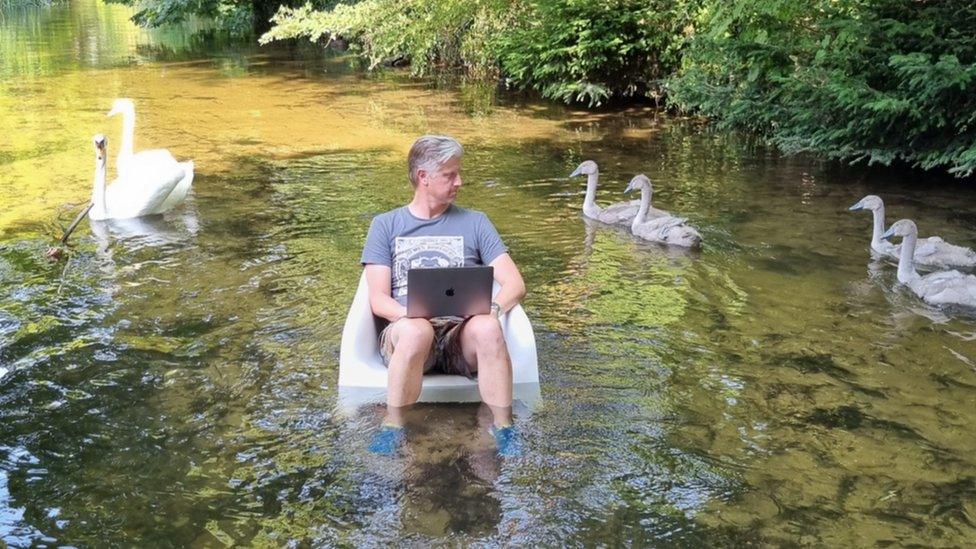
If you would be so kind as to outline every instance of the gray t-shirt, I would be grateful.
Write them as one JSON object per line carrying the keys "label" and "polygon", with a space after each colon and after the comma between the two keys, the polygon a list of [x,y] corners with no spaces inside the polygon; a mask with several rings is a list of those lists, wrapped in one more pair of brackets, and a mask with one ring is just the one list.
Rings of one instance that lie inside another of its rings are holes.
{"label": "gray t-shirt", "polygon": [[445,212],[433,219],[419,219],[404,206],[379,215],[373,219],[368,232],[361,260],[363,264],[376,264],[390,267],[392,274],[392,297],[405,306],[407,291],[407,270],[413,268],[454,267],[488,265],[500,255],[508,251],[494,226],[484,213],[451,205]]}

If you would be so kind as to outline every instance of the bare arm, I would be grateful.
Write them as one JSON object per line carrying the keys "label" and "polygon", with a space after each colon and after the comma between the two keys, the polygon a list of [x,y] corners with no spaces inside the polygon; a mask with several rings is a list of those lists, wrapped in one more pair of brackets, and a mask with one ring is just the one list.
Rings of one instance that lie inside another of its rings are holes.
{"label": "bare arm", "polygon": [[499,305],[501,309],[501,313],[505,313],[515,306],[524,296],[526,292],[525,284],[519,271],[516,265],[508,253],[503,253],[493,260],[490,265],[494,268],[494,277],[501,287],[494,299]]}
{"label": "bare arm", "polygon": [[384,265],[368,264],[364,266],[369,294],[369,302],[373,314],[393,322],[406,315],[406,308],[392,297],[391,276],[391,268]]}

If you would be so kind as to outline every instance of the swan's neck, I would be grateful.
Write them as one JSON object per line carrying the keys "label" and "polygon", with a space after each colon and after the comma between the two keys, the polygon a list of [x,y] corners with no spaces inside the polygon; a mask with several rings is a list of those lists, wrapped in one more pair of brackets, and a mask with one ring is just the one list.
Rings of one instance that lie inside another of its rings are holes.
{"label": "swan's neck", "polygon": [[636,229],[637,226],[645,222],[645,218],[650,206],[651,196],[652,191],[650,187],[646,185],[641,185],[641,197],[639,209],[632,223],[632,230]]}
{"label": "swan's neck", "polygon": [[103,214],[107,211],[106,196],[106,169],[104,160],[96,163],[93,185],[92,198],[93,208],[95,215]]}
{"label": "swan's neck", "polygon": [[132,157],[134,153],[134,139],[135,117],[134,111],[127,110],[123,112],[123,126],[122,139],[118,155],[118,159],[124,160]]}
{"label": "swan's neck", "polygon": [[596,205],[595,198],[599,175],[597,171],[587,175],[587,185],[586,194],[584,199],[583,210],[584,214],[589,217],[594,218],[599,214],[600,208]]}
{"label": "swan's neck", "polygon": [[914,253],[916,246],[917,238],[917,234],[909,234],[904,237],[901,246],[897,275],[899,282],[907,283],[919,276],[914,267]]}
{"label": "swan's neck", "polygon": [[882,204],[879,208],[872,210],[873,220],[872,243],[872,247],[876,249],[882,247],[882,236],[885,230],[884,224],[885,212],[884,207]]}

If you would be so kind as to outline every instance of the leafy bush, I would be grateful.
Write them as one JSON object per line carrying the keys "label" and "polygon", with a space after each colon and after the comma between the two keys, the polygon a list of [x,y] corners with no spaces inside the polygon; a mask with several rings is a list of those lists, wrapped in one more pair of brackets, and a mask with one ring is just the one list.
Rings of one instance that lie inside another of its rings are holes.
{"label": "leafy bush", "polygon": [[[262,31],[267,29],[271,16],[283,5],[293,5],[293,0],[107,0],[137,8],[133,19],[136,23],[148,27],[156,27],[183,23],[193,16],[213,21],[217,29],[235,34],[248,34],[255,30]],[[336,0],[320,0],[316,5],[321,7],[334,5]]]}
{"label": "leafy bush", "polygon": [[923,168],[943,166],[956,175],[969,176],[976,168],[976,5],[969,1],[829,0],[801,3],[784,0],[713,0],[703,13],[697,33],[683,59],[681,72],[670,82],[673,103],[684,109],[699,111],[727,127],[742,127],[763,133],[787,153],[808,151],[851,161],[888,164],[898,160]]}
{"label": "leafy bush", "polygon": [[434,67],[455,66],[470,64],[483,71],[491,65],[492,59],[481,56],[486,47],[481,42],[496,31],[495,18],[502,17],[504,2],[495,3],[476,0],[365,0],[355,4],[341,4],[330,10],[318,10],[309,4],[295,9],[284,7],[273,18],[274,27],[260,39],[262,43],[289,38],[307,38],[314,42],[324,38],[328,41],[338,38],[346,40],[368,60],[370,68],[386,63],[409,62],[413,73],[419,75],[429,74]]}
{"label": "leafy bush", "polygon": [[684,30],[691,21],[694,0],[532,0],[522,9],[520,25],[499,36],[499,60],[503,72],[519,87],[535,89],[547,98],[598,105],[609,98],[661,94],[659,82],[677,68]]}
{"label": "leafy bush", "polygon": [[694,0],[671,1],[663,0],[366,0],[352,5],[340,5],[330,11],[318,10],[309,5],[296,9],[284,8],[275,16],[273,29],[262,37],[262,42],[290,38],[307,38],[313,41],[341,37],[359,48],[371,66],[400,61],[410,62],[414,75],[428,74],[433,67],[461,66],[476,74],[495,75],[500,71],[517,87],[537,90],[545,97],[571,102],[601,103],[610,97],[656,93],[658,81],[676,68],[683,27],[690,21],[687,5]]}
{"label": "leafy bush", "polygon": [[139,25],[150,27],[184,23],[189,17],[200,17],[214,20],[221,27],[236,33],[248,31],[251,27],[252,8],[251,1],[229,0],[111,0],[110,1],[134,7],[137,9],[132,19]]}

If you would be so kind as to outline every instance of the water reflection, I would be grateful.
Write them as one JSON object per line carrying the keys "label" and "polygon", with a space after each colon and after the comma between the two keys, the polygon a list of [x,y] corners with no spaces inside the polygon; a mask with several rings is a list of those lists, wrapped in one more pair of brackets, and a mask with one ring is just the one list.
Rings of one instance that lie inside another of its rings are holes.
{"label": "water reflection", "polygon": [[369,529],[396,531],[406,536],[448,537],[459,534],[479,537],[493,533],[501,517],[500,503],[494,493],[494,484],[499,476],[503,461],[495,453],[495,445],[488,431],[493,422],[490,410],[484,405],[441,405],[414,407],[403,416],[407,435],[402,451],[404,457],[392,463],[389,457],[372,457],[368,466],[379,474],[381,470],[391,471],[395,483],[393,503],[395,508],[379,514],[395,520],[395,524],[385,524],[369,521]]}
{"label": "water reflection", "polygon": [[185,242],[193,238],[199,230],[199,223],[193,207],[192,198],[170,213],[127,219],[111,219],[98,221],[90,220],[91,233],[98,245],[99,251],[106,252],[115,244],[120,242],[124,244],[129,252],[135,252],[143,248],[163,247]]}

